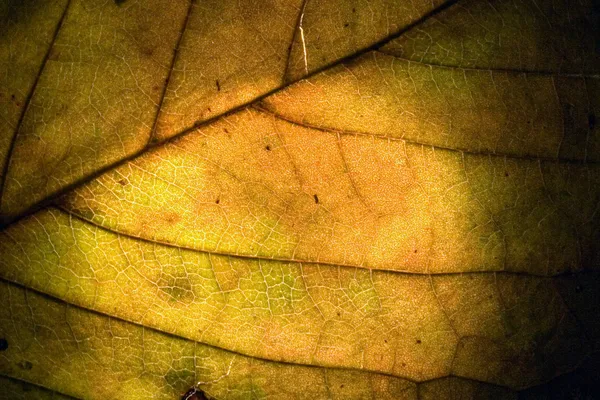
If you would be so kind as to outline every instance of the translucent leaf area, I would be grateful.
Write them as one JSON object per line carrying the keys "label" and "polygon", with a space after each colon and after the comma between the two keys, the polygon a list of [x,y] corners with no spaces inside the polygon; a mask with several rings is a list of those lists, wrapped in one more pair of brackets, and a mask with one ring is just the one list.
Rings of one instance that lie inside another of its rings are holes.
{"label": "translucent leaf area", "polygon": [[600,141],[600,6],[596,0],[261,0],[5,0],[0,9],[0,399],[413,399],[588,399],[599,393],[600,345]]}

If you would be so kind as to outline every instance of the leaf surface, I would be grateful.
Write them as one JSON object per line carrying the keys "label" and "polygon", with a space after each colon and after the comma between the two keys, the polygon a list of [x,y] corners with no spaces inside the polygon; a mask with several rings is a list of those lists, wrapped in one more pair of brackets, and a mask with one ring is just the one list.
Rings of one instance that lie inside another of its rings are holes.
{"label": "leaf surface", "polygon": [[470,1],[267,1],[150,2],[73,0],[35,5],[10,2],[2,10],[2,118],[0,154],[6,162],[1,176],[0,287],[0,375],[10,397],[19,398],[27,388],[41,398],[180,398],[192,388],[216,399],[287,398],[529,398],[561,386],[564,393],[595,367],[600,341],[600,326],[594,313],[599,293],[600,144],[596,116],[600,111],[597,6],[596,2]]}

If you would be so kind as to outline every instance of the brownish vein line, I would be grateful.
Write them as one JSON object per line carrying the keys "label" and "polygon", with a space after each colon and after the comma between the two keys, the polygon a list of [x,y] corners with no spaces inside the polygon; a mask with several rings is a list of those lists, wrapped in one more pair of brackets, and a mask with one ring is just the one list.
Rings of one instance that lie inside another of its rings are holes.
{"label": "brownish vein line", "polygon": [[599,165],[600,162],[563,158],[557,158],[527,155],[522,155],[510,153],[497,153],[472,151],[467,149],[447,147],[413,140],[404,138],[392,137],[368,132],[356,131],[351,131],[313,125],[305,122],[300,122],[275,112],[270,109],[264,104],[254,104],[250,106],[257,111],[273,116],[273,117],[296,126],[328,133],[338,134],[346,136],[361,136],[390,141],[395,141],[418,146],[423,146],[440,150],[478,156],[508,158],[530,161],[539,161],[581,165]]}
{"label": "brownish vein line", "polygon": [[148,140],[144,148],[147,148],[155,139],[156,130],[166,94],[176,61],[178,60],[181,42],[188,25],[189,19],[193,9],[194,4],[194,0],[189,0],[188,9],[183,24],[182,28],[175,46],[173,56],[170,65],[157,108],[152,128],[149,135]]}
{"label": "brownish vein line", "polygon": [[55,29],[47,51],[43,59],[32,86],[26,97],[22,111],[20,115],[8,149],[0,178],[0,210],[1,208],[4,191],[4,188],[13,151],[16,144],[18,134],[23,121],[24,117],[28,110],[34,93],[51,53],[60,30],[70,7],[71,0],[67,0],[67,3]]}
{"label": "brownish vein line", "polygon": [[[168,242],[151,239],[119,231],[102,225],[74,211],[67,209],[60,205],[54,204],[49,207],[65,214],[69,215],[82,222],[93,226],[99,229],[112,234],[146,243],[207,254],[245,260],[264,261],[292,263],[299,264],[315,264],[338,268],[358,269],[356,268],[371,270],[381,273],[400,275],[417,275],[434,277],[441,276],[452,276],[486,274],[498,274],[518,276],[536,277],[548,279],[565,275],[574,275],[570,270],[552,275],[544,275],[522,271],[489,270],[487,271],[437,272],[424,272],[370,268],[362,265],[354,264],[343,264],[332,262],[317,261],[272,257],[238,254],[234,254],[225,252],[210,250],[203,250],[187,246],[180,245]],[[581,271],[584,273],[589,271]]]}
{"label": "brownish vein line", "polygon": [[511,68],[493,67],[489,68],[477,67],[463,67],[456,65],[425,62],[398,56],[391,52],[380,48],[375,50],[377,52],[396,59],[430,67],[434,67],[463,70],[464,71],[470,71],[493,72],[515,74],[526,74],[543,76],[554,77],[579,78],[589,78],[596,79],[600,78],[600,74],[572,73],[564,73],[547,70],[537,70],[525,69]]}
{"label": "brownish vein line", "polygon": [[397,32],[353,54],[337,60],[313,71],[302,78],[277,87],[266,93],[248,102],[235,107],[223,113],[184,129],[171,137],[162,141],[151,144],[118,161],[105,165],[93,173],[79,179],[50,194],[44,199],[35,203],[24,211],[16,215],[0,215],[0,230],[4,229],[11,224],[19,220],[52,203],[57,198],[79,186],[93,180],[99,176],[124,164],[138,157],[151,148],[165,145],[189,134],[195,131],[200,127],[212,124],[216,121],[227,117],[253,104],[255,104],[300,80],[308,78],[337,65],[343,64],[371,51],[377,49],[386,43],[400,36],[404,33],[422,24],[429,19],[442,12],[460,0],[449,0],[440,6],[434,9],[429,12]]}
{"label": "brownish vein line", "polygon": [[156,144],[157,145],[163,145],[168,142],[173,141],[194,131],[200,127],[208,125],[219,119],[224,118],[245,108],[253,104],[259,103],[264,99],[298,82],[309,78],[338,65],[342,65],[356,59],[365,54],[378,49],[390,41],[399,37],[403,34],[421,25],[426,21],[444,11],[460,0],[448,0],[448,1],[424,15],[398,31],[354,53],[336,60],[312,71],[301,78],[288,82],[273,89],[261,95],[250,101],[235,107],[230,110],[189,127],[183,129],[168,139]]}

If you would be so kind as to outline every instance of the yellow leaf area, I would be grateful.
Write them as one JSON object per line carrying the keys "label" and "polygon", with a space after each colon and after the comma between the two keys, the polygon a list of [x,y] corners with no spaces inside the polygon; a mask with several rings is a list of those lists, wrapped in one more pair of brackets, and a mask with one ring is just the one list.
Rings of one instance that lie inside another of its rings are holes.
{"label": "yellow leaf area", "polygon": [[596,119],[600,112],[600,57],[596,47],[598,11],[594,1],[410,1],[222,0],[194,1],[78,0],[9,2],[0,7],[0,165],[0,398],[111,399],[473,399],[574,398],[597,386],[600,327],[596,310],[600,294],[600,134]]}

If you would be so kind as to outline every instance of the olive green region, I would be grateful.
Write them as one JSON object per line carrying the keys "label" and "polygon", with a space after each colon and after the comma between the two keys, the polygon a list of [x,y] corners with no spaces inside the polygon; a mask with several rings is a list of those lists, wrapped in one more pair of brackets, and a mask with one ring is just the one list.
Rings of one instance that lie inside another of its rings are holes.
{"label": "olive green region", "polygon": [[238,258],[183,249],[135,239],[108,231],[56,210],[50,209],[23,220],[3,232],[0,242],[0,276],[71,303],[165,332],[251,356],[277,361],[378,372],[419,381],[454,375],[518,389],[541,383],[572,369],[591,352],[598,350],[600,331],[593,309],[599,288],[597,274],[586,273],[548,278],[514,274],[471,273],[465,274],[413,275],[346,267]]}
{"label": "olive green region", "polygon": [[128,235],[188,248],[225,254],[421,273],[484,271],[507,271],[546,275],[600,267],[597,249],[600,237],[597,208],[600,191],[600,166],[473,154],[420,145],[405,141],[304,127],[249,108],[148,153],[71,192],[60,201],[64,208],[94,223]]}
{"label": "olive green region", "polygon": [[[416,384],[416,390],[401,380],[388,385],[389,389],[385,394],[393,395],[396,400],[437,400],[441,398],[452,399],[509,400],[557,399],[558,400],[584,398],[592,398],[598,391],[600,383],[596,373],[599,367],[597,358],[585,362],[574,371],[554,379],[547,383],[518,392],[514,392],[508,389],[475,381],[471,381],[454,377],[442,378],[431,381]],[[7,400],[49,399],[68,400],[74,398],[27,382],[4,376],[0,376],[0,387],[4,388],[0,393],[0,399]],[[296,392],[281,392],[285,399],[299,399],[304,398]],[[339,384],[339,389],[352,388],[353,384],[343,382]],[[347,399],[348,389],[339,395],[329,397]],[[356,383],[364,385],[364,380],[359,378]],[[377,393],[382,398],[386,398],[380,389]],[[315,396],[309,389],[305,396]],[[199,387],[191,390],[200,391],[206,395]],[[322,397],[317,396],[309,399],[318,399]],[[352,378],[360,374],[356,372]],[[377,387],[385,387],[385,384]],[[350,397],[358,399],[362,397]]]}
{"label": "olive green region", "polygon": [[[6,303],[0,312],[0,333],[8,343],[8,348],[0,354],[0,373],[19,379],[38,382],[48,388],[80,398],[91,399],[177,399],[196,385],[212,398],[219,399],[277,398],[282,399],[323,399],[327,398],[380,399],[416,398],[416,384],[394,377],[365,372],[321,368],[272,362],[250,358],[172,336],[67,304],[5,282],[0,282],[0,290]],[[25,362],[29,363],[29,368],[22,368]]]}
{"label": "olive green region", "polygon": [[597,28],[599,11],[597,0],[584,0],[575,2],[568,0],[547,1],[525,0],[499,0],[492,2],[483,2],[476,0],[465,0],[457,3],[410,31],[382,47],[382,51],[410,60],[430,64],[482,69],[499,69],[567,74],[600,74],[600,53],[596,50],[599,32]]}
{"label": "olive green region", "polygon": [[29,400],[33,399],[40,400],[75,400],[75,398],[57,392],[49,389],[44,388],[34,384],[0,375],[0,400]]}
{"label": "olive green region", "polygon": [[395,57],[375,51],[311,77],[287,88],[263,100],[260,105],[283,118],[301,124],[323,128],[404,140],[415,143],[476,153],[513,157],[596,162],[600,160],[600,132],[595,120],[600,114],[600,79],[596,77],[551,75],[488,69],[469,69],[432,65]]}
{"label": "olive green region", "polygon": [[68,0],[52,0],[37,1],[31,0],[5,0],[0,5],[0,121],[0,182],[4,182],[5,167],[14,135],[26,107],[37,77],[44,64],[45,58]]}
{"label": "olive green region", "polygon": [[[155,119],[165,80],[169,71],[174,50],[188,8],[187,1],[181,0],[166,2],[158,0],[125,3],[120,6],[111,1],[72,0],[47,58],[17,132],[6,132],[2,135],[16,136],[10,159],[0,211],[3,215],[14,216],[70,185],[105,167],[137,152],[146,145]],[[15,71],[7,80],[29,82],[38,74],[37,68],[28,67]],[[49,8],[40,3],[40,16],[32,19],[34,24],[38,18],[53,21],[57,2],[53,2]],[[2,63],[11,62],[12,55],[3,51]],[[28,35],[36,33],[25,22]],[[8,50],[14,45],[8,41]],[[44,52],[43,48],[35,51]]]}

